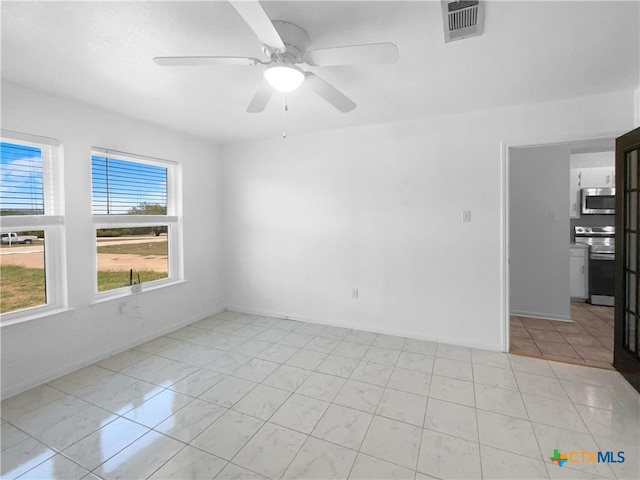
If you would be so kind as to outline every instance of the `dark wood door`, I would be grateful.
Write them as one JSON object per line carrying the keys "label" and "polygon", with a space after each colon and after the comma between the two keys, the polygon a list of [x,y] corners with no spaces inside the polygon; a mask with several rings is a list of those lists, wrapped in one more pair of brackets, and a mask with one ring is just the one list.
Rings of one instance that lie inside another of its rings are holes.
{"label": "dark wood door", "polygon": [[640,392],[640,341],[639,334],[640,312],[640,127],[616,139],[616,217],[615,314],[614,345],[614,367]]}

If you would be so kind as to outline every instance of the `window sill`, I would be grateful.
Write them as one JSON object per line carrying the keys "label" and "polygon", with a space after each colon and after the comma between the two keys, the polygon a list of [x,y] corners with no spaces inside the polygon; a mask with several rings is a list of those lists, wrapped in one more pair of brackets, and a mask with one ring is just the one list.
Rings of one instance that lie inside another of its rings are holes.
{"label": "window sill", "polygon": [[18,314],[15,315],[7,313],[2,316],[9,316],[9,319],[1,319],[0,328],[22,324],[35,320],[60,314],[73,311],[75,308],[63,307],[43,307],[31,313]]}
{"label": "window sill", "polygon": [[96,294],[95,300],[89,305],[97,305],[109,302],[110,301],[139,295],[144,293],[178,285],[186,283],[186,280],[168,280],[170,281],[165,281],[155,284],[151,283],[145,284],[143,283],[142,290],[137,293],[130,292],[130,286]]}

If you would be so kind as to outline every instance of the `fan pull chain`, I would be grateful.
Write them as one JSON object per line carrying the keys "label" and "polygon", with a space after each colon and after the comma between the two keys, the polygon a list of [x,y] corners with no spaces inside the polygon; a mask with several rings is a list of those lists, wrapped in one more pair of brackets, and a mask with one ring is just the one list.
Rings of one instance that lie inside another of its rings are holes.
{"label": "fan pull chain", "polygon": [[287,138],[286,133],[286,114],[288,111],[287,97],[285,93],[284,97],[283,122],[283,131],[282,138],[285,139]]}

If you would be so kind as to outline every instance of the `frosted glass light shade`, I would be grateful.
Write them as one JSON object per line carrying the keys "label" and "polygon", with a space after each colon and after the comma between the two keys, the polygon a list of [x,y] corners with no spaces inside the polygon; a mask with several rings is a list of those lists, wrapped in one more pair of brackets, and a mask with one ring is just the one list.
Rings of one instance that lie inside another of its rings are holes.
{"label": "frosted glass light shade", "polygon": [[305,78],[304,74],[301,70],[294,66],[273,66],[264,71],[263,76],[272,87],[277,90],[284,93],[291,92],[300,86],[303,82]]}

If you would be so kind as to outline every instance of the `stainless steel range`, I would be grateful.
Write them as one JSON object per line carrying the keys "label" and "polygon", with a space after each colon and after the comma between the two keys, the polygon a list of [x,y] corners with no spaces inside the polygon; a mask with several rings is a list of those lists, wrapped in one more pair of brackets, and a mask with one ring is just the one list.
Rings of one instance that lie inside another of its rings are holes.
{"label": "stainless steel range", "polygon": [[615,227],[611,226],[600,227],[574,226],[575,242],[587,245],[589,246],[589,303],[599,305],[614,306],[614,281],[615,259]]}

